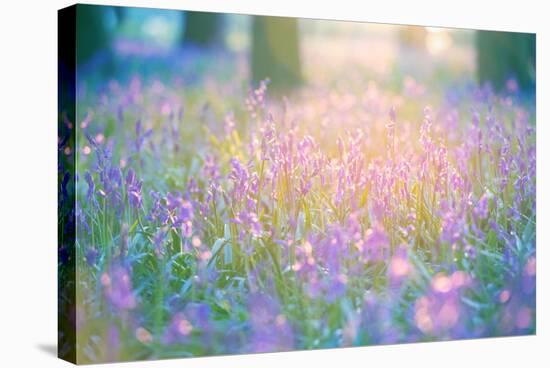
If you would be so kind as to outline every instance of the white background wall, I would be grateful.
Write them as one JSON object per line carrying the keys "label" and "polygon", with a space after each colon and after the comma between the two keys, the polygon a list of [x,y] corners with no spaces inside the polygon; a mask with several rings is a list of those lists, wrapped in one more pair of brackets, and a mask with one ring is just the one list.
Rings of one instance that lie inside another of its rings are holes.
{"label": "white background wall", "polygon": [[[0,367],[55,367],[69,365],[55,358],[56,340],[56,233],[57,45],[57,9],[70,5],[69,1],[51,0],[45,1],[5,0],[0,3],[0,294]],[[549,14],[544,1],[518,0],[512,2],[456,0],[451,1],[403,0],[363,1],[341,0],[334,1],[258,0],[102,1],[92,1],[99,4],[144,6],[181,9],[308,17],[349,20],[533,32],[537,32],[537,136],[538,140],[537,195],[538,220],[537,233],[537,295],[537,337],[503,338],[437,343],[327,350],[323,351],[207,358],[136,363],[130,366],[159,367],[291,367],[303,365],[311,367],[367,366],[478,367],[547,367],[550,361],[549,290],[549,183],[548,172],[550,128],[549,101]],[[112,367],[127,366],[115,363]]]}

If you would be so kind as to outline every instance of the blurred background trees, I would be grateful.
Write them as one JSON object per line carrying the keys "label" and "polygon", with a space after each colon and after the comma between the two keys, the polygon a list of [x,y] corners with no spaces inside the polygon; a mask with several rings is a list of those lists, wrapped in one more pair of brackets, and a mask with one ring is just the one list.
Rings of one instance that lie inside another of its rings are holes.
{"label": "blurred background trees", "polygon": [[84,4],[82,5],[77,5],[77,63],[82,64],[88,61],[99,52],[110,49],[111,39],[114,35],[109,33],[106,23],[106,7],[102,7]]}
{"label": "blurred background trees", "polygon": [[204,47],[215,45],[223,41],[222,34],[224,23],[223,14],[218,13],[198,12],[190,11],[188,12],[182,12],[182,23],[186,25],[182,29],[182,40],[184,44],[186,43]]}
{"label": "blurred background trees", "polygon": [[[306,52],[310,49],[311,35],[304,23],[315,23],[319,30],[324,27],[320,34],[336,36],[320,43],[327,55],[331,55],[331,47],[340,40],[375,38],[366,25],[357,32],[339,33],[346,23],[325,21],[301,20],[295,18],[239,15],[215,13],[85,5],[77,5],[77,64],[81,66],[89,63],[99,55],[103,55],[102,65],[96,69],[113,76],[120,69],[115,60],[116,49],[115,44],[119,41],[126,41],[126,50],[147,49],[160,42],[164,48],[183,49],[188,47],[234,51],[232,37],[238,32],[239,51],[247,56],[250,82],[256,83],[265,78],[271,79],[270,90],[288,92],[306,80],[304,71],[308,70]],[[463,48],[464,38],[468,39],[466,47],[474,56],[471,78],[476,79],[480,85],[490,83],[497,92],[509,87],[508,82],[513,79],[523,91],[534,92],[536,85],[536,43],[534,34],[506,32],[456,30],[414,26],[395,26],[383,32],[394,34],[387,42],[394,43],[398,51],[396,66],[391,71],[399,81],[408,70],[418,71],[417,63],[429,71],[431,67],[421,57],[431,62],[445,54],[444,48],[455,47],[449,40],[461,40]],[[377,52],[368,41],[364,41],[365,47],[346,51],[352,56],[370,60],[366,57]],[[452,54],[442,56],[453,59]],[[324,60],[327,65],[332,60]],[[433,51],[439,52],[436,58]]]}
{"label": "blurred background trees", "polygon": [[252,79],[256,83],[262,79],[269,78],[271,82],[270,87],[277,90],[292,88],[300,84],[302,79],[301,74],[299,35],[298,23],[296,18],[256,16],[253,18],[252,31],[251,62]]}
{"label": "blurred background trees", "polygon": [[[270,88],[276,90],[284,90],[292,88],[300,84],[301,80],[301,71],[298,22],[295,18],[276,17],[254,16],[252,22],[251,32],[252,44],[250,50],[250,65],[252,80],[256,83],[267,78],[271,79]],[[184,43],[202,47],[223,46],[223,15],[216,13],[194,12],[183,12],[184,25],[182,39]]]}
{"label": "blurred background trees", "polygon": [[511,78],[515,79],[522,90],[530,91],[535,89],[536,79],[536,45],[535,34],[507,32],[487,31],[477,31],[476,36],[478,80],[482,84],[489,81],[496,90],[503,90],[506,86],[506,82]]}

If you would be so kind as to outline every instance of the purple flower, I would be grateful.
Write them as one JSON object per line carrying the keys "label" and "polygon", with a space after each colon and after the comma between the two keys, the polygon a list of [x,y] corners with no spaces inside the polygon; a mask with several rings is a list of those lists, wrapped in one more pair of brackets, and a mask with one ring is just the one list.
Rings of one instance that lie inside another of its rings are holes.
{"label": "purple flower", "polygon": [[211,328],[210,323],[211,314],[212,314],[211,308],[208,304],[204,303],[189,303],[185,309],[185,313],[193,323],[195,329],[205,333]]}
{"label": "purple flower", "polygon": [[300,179],[299,190],[301,196],[306,196],[310,190],[312,186],[312,182],[311,179],[308,179],[303,177]]}
{"label": "purple flower", "polygon": [[203,343],[208,343],[208,338],[211,328],[210,320],[211,310],[209,305],[202,303],[190,303],[184,308],[183,312],[178,312],[173,316],[162,337],[162,342],[167,345],[176,344],[183,344],[192,342],[191,337],[200,334],[203,338]]}
{"label": "purple flower", "polygon": [[470,244],[466,244],[464,248],[464,256],[469,259],[475,259],[477,255],[477,251],[475,247]]}
{"label": "purple flower", "polygon": [[164,212],[163,203],[162,204],[163,199],[159,193],[153,190],[148,194],[151,198],[152,204],[149,212],[146,218],[150,221],[159,221],[164,222],[165,220],[163,212]]}
{"label": "purple flower", "polygon": [[395,253],[391,258],[388,267],[388,279],[391,287],[399,287],[404,280],[411,275],[413,268],[408,259],[407,251],[406,246],[403,245],[397,249]]}
{"label": "purple flower", "polygon": [[433,144],[431,134],[432,124],[431,109],[428,107],[424,107],[424,120],[420,130],[420,141],[425,152],[427,153],[431,152],[433,148]]}
{"label": "purple flower", "polygon": [[260,149],[261,159],[264,161],[270,159],[275,160],[277,147],[276,146],[276,136],[275,125],[273,119],[271,115],[269,115],[262,128],[260,132],[261,132],[262,136]]}
{"label": "purple flower", "polygon": [[419,330],[426,335],[442,337],[450,336],[456,338],[462,337],[462,330],[465,326],[459,321],[463,313],[461,301],[461,290],[471,284],[470,276],[462,271],[456,271],[452,275],[448,276],[442,273],[437,274],[432,278],[430,291],[417,299],[414,305],[414,321]]}
{"label": "purple flower", "polygon": [[512,275],[506,278],[505,286],[497,295],[495,301],[503,306],[503,309],[499,316],[498,327],[502,334],[510,334],[519,335],[533,332],[536,326],[536,259],[534,255],[527,259],[520,269],[514,271],[519,273]]}
{"label": "purple flower", "polygon": [[235,128],[236,124],[235,121],[234,116],[235,115],[231,112],[227,114],[224,119],[224,129],[226,136],[231,136],[232,133]]}
{"label": "purple flower", "polygon": [[108,202],[112,208],[121,210],[122,198],[121,188],[122,184],[122,177],[120,169],[117,167],[112,166],[110,162],[106,159],[103,163],[104,166],[100,167],[99,172],[99,176],[102,188],[98,190],[99,194],[109,201]]}
{"label": "purple flower", "polygon": [[442,221],[442,230],[440,236],[440,241],[453,245],[461,239],[464,232],[465,224],[466,223],[461,208],[454,208],[450,207],[446,202],[442,206],[441,214],[440,214]]}
{"label": "purple flower", "polygon": [[376,227],[367,230],[362,244],[362,250],[364,259],[368,261],[380,261],[385,259],[389,254],[390,241],[384,230],[381,226],[374,226]]}
{"label": "purple flower", "polygon": [[231,172],[229,178],[233,183],[233,197],[238,201],[242,200],[246,195],[248,191],[249,187],[249,180],[250,176],[247,168],[241,164],[237,158],[231,158]]}
{"label": "purple flower", "polygon": [[256,118],[258,116],[258,112],[265,107],[267,87],[269,83],[269,79],[265,79],[261,81],[260,80],[258,88],[250,91],[245,101],[245,105],[250,114],[251,114],[252,118]]}
{"label": "purple flower", "polygon": [[158,230],[153,239],[153,243],[155,254],[160,257],[163,254],[164,250],[162,246],[164,241],[166,237],[166,232],[162,230]]}
{"label": "purple flower", "polygon": [[473,210],[478,219],[482,220],[487,218],[489,214],[489,195],[486,193],[484,193],[477,203]]}
{"label": "purple flower", "polygon": [[215,156],[211,154],[208,154],[205,158],[203,167],[203,171],[208,178],[213,181],[216,182],[219,180],[220,176],[220,169],[219,164]]}
{"label": "purple flower", "polygon": [[387,134],[387,140],[388,158],[391,160],[395,160],[395,132],[396,116],[396,112],[394,107],[392,106],[389,112],[390,121],[386,124]]}
{"label": "purple flower", "polygon": [[313,247],[311,243],[306,240],[302,245],[296,248],[296,261],[292,266],[292,270],[296,273],[301,280],[306,282],[311,280],[316,277],[316,272],[317,266],[315,258],[313,252]]}
{"label": "purple flower", "polygon": [[130,168],[128,171],[126,178],[126,183],[127,195],[129,202],[131,206],[137,209],[141,208],[142,204],[142,193],[141,195],[142,182],[137,180],[136,175],[134,170]]}
{"label": "purple flower", "polygon": [[345,195],[346,187],[346,179],[344,166],[342,166],[338,171],[337,177],[338,179],[336,192],[335,203],[338,205],[340,205],[344,199]]}
{"label": "purple flower", "polygon": [[192,221],[194,214],[192,205],[190,201],[183,201],[179,209],[178,220],[181,224],[182,233],[184,237],[191,237],[193,232],[193,226]]}
{"label": "purple flower", "polygon": [[330,303],[334,303],[336,301],[340,298],[344,296],[347,290],[348,277],[344,274],[331,274],[326,280],[324,289],[326,302]]}
{"label": "purple flower", "polygon": [[90,227],[86,218],[86,216],[82,210],[82,207],[78,204],[76,204],[75,212],[75,216],[78,224],[81,225],[84,230],[89,234],[90,232]]}
{"label": "purple flower", "polygon": [[101,277],[101,283],[103,287],[105,296],[114,308],[120,310],[130,310],[135,308],[137,304],[136,297],[133,290],[129,271],[123,266],[117,265],[112,267],[110,271],[102,274]]}
{"label": "purple flower", "polygon": [[175,229],[181,229],[184,237],[191,237],[193,232],[193,227],[194,209],[192,203],[188,200],[184,199],[180,192],[168,193],[165,199],[165,205],[160,207],[160,211],[159,218],[163,224],[169,225]]}
{"label": "purple flower", "polygon": [[153,131],[152,129],[148,129],[148,130],[144,132],[141,120],[136,121],[135,129],[136,139],[135,143],[135,147],[137,154],[141,153],[142,148],[146,139],[152,135]]}
{"label": "purple flower", "polygon": [[89,247],[86,252],[85,256],[86,260],[87,263],[90,267],[95,265],[97,260],[98,254],[98,252],[96,248],[94,247]]}
{"label": "purple flower", "polygon": [[[391,301],[371,293],[365,295],[359,314],[359,324],[356,328],[356,334],[360,336],[354,336],[356,341],[358,337],[362,337],[360,341],[370,344],[387,343],[393,343],[398,342],[400,335],[392,321]],[[356,323],[356,321],[351,321]]]}
{"label": "purple flower", "polygon": [[253,212],[241,211],[237,217],[232,220],[232,222],[242,225],[242,229],[241,240],[247,234],[251,234],[252,236],[257,237],[261,235],[261,224],[258,219],[257,215]]}
{"label": "purple flower", "polygon": [[509,78],[506,82],[506,88],[508,92],[513,93],[517,93],[519,89],[518,82],[513,78]]}
{"label": "purple flower", "polygon": [[92,199],[94,195],[95,191],[95,185],[92,177],[89,171],[86,171],[85,175],[84,176],[88,186],[88,189],[86,197],[86,198],[89,203]]}
{"label": "purple flower", "polygon": [[250,338],[250,351],[255,352],[270,352],[291,350],[294,346],[294,340],[291,327],[285,315],[281,313],[280,307],[276,300],[267,294],[257,293],[253,293],[248,299],[248,303],[250,323],[252,331]]}
{"label": "purple flower", "polygon": [[193,330],[193,325],[191,321],[189,321],[183,313],[176,313],[172,318],[162,337],[162,343],[167,345],[179,343],[186,343],[190,341],[190,337]]}

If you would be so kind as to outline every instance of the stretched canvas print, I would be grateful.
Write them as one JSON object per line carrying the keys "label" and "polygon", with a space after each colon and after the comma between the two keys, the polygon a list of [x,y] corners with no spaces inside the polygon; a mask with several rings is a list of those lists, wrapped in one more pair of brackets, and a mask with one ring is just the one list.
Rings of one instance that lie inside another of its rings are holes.
{"label": "stretched canvas print", "polygon": [[536,205],[535,34],[123,7],[76,5],[59,11],[59,121],[58,125],[59,239],[59,357],[78,364],[329,348],[534,334],[536,330]]}

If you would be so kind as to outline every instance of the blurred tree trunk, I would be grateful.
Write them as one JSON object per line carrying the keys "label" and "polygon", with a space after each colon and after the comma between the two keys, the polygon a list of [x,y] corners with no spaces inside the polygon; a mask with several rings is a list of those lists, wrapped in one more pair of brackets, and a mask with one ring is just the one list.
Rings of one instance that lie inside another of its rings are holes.
{"label": "blurred tree trunk", "polygon": [[490,82],[497,91],[502,90],[506,87],[506,83],[509,78],[515,78],[520,88],[525,91],[534,91],[536,84],[536,42],[534,34],[506,32],[486,31],[478,31],[476,40],[477,44],[477,53],[478,79],[480,83]]}
{"label": "blurred tree trunk", "polygon": [[221,40],[222,18],[222,14],[202,12],[195,12],[189,11],[187,12],[183,12],[184,21],[183,42],[193,44],[197,46],[209,46],[218,42]]}
{"label": "blurred tree trunk", "polygon": [[301,71],[298,28],[297,19],[293,18],[257,16],[253,17],[252,38],[251,62],[252,70],[252,79],[257,82],[268,77],[271,81],[270,87],[276,90],[285,90],[296,86],[302,82]]}

